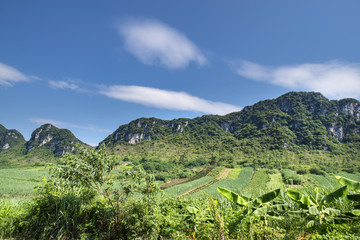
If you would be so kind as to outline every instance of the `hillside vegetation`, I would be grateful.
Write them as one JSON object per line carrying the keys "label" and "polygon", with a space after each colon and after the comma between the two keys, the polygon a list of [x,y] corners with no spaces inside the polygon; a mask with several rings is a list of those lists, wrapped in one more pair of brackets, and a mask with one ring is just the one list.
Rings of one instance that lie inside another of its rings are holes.
{"label": "hillside vegetation", "polygon": [[[360,103],[353,99],[330,101],[318,93],[291,92],[276,99],[262,101],[237,112],[223,116],[207,115],[193,119],[162,120],[154,118],[141,118],[121,126],[100,143],[98,148],[92,148],[79,141],[70,131],[46,124],[35,130],[27,143],[19,132],[0,126],[0,227],[0,238],[31,239],[270,239],[360,239],[360,197]],[[41,166],[50,163],[50,168]]]}

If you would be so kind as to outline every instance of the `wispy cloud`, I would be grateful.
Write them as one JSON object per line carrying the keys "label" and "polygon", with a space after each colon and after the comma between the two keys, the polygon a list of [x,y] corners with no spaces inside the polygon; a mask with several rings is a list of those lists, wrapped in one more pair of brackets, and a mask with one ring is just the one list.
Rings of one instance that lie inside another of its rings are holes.
{"label": "wispy cloud", "polygon": [[192,60],[202,66],[208,61],[195,44],[190,41],[185,35],[161,22],[153,20],[141,20],[128,20],[119,25],[118,30],[119,34],[124,38],[126,49],[140,60],[143,64],[159,64],[171,69],[178,69],[185,68]]}
{"label": "wispy cloud", "polygon": [[92,91],[87,88],[81,87],[82,81],[78,79],[65,79],[67,80],[62,80],[58,81],[50,80],[48,82],[49,86],[54,89],[67,90],[72,90],[84,93],[92,93],[90,92]]}
{"label": "wispy cloud", "polygon": [[51,80],[48,82],[50,86],[51,87],[55,89],[67,89],[76,90],[80,88],[79,86],[73,83],[71,83],[64,81],[55,81]]}
{"label": "wispy cloud", "polygon": [[13,83],[20,82],[25,82],[30,80],[30,78],[16,69],[12,67],[7,65],[0,62],[0,85],[9,87],[13,85]]}
{"label": "wispy cloud", "polygon": [[216,114],[223,115],[232,112],[241,110],[241,108],[237,106],[220,102],[215,102],[199,98],[200,97],[193,96],[185,92],[181,92],[171,91],[154,88],[139,86],[129,86],[115,85],[113,86],[105,87],[100,93],[108,97],[129,102],[137,103],[142,105],[160,108],[164,109],[179,110]]}
{"label": "wispy cloud", "polygon": [[49,123],[52,124],[57,127],[62,128],[67,128],[71,129],[72,128],[90,131],[92,132],[107,133],[111,133],[112,131],[107,129],[103,129],[90,125],[79,125],[71,123],[59,121],[51,119],[41,118],[31,118],[30,121],[38,125],[41,125]]}
{"label": "wispy cloud", "polygon": [[360,98],[360,64],[348,63],[337,61],[332,61],[324,63],[306,63],[297,65],[293,65],[276,67],[269,67],[246,61],[243,61],[239,64],[235,65],[235,71],[242,76],[254,80],[267,82],[271,84],[294,90],[305,90],[318,91],[331,98],[345,98],[347,97]]}

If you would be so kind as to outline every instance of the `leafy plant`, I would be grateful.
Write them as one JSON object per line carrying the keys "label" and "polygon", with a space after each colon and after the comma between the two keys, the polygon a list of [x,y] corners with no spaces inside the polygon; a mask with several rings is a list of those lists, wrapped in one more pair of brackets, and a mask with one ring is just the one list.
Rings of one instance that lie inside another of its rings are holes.
{"label": "leafy plant", "polygon": [[[358,193],[360,192],[360,182],[355,181],[344,177],[339,176],[335,176],[338,182],[346,187],[350,190],[354,191]],[[350,194],[346,196],[348,197],[347,198],[352,201],[357,202],[357,204],[351,212],[352,214],[356,216],[360,216],[360,194]]]}
{"label": "leafy plant", "polygon": [[295,202],[299,204],[304,211],[298,212],[300,217],[305,214],[310,221],[307,223],[307,227],[311,227],[317,224],[323,224],[325,220],[325,222],[330,223],[334,223],[337,217],[341,217],[341,211],[337,209],[327,206],[334,202],[338,199],[345,196],[347,193],[347,188],[348,187],[344,186],[329,194],[321,198],[319,192],[318,188],[314,188],[315,196],[303,194],[297,190],[293,189],[287,189],[286,193],[288,197],[289,197]]}

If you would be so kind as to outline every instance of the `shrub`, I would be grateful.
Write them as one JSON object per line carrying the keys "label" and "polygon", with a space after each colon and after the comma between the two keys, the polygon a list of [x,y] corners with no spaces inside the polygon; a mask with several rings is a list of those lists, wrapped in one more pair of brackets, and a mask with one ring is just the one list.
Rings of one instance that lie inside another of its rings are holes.
{"label": "shrub", "polygon": [[320,168],[316,168],[312,167],[314,168],[310,168],[310,170],[309,170],[311,174],[320,175],[325,175],[325,174]]}
{"label": "shrub", "polygon": [[293,171],[289,169],[284,169],[280,172],[282,172],[282,175],[283,179],[286,184],[297,185],[301,185],[301,180],[299,176]]}

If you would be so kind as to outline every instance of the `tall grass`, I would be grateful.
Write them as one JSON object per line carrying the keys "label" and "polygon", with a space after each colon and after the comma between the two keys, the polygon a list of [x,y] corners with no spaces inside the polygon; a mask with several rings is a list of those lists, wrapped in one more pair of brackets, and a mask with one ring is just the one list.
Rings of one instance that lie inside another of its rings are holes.
{"label": "tall grass", "polygon": [[11,203],[0,200],[0,239],[6,239],[10,238],[13,234],[18,224],[17,220],[23,209],[19,204],[11,204]]}
{"label": "tall grass", "polygon": [[35,186],[37,186],[40,182],[36,182],[24,180],[20,180],[4,178],[0,178],[0,197],[7,197],[24,196],[28,196],[33,194],[33,190]]}
{"label": "tall grass", "polygon": [[38,185],[43,177],[48,175],[47,171],[44,167],[38,168],[32,168],[28,169],[22,168],[0,169],[0,197],[8,197],[23,196],[27,196],[32,195],[33,188]]}

